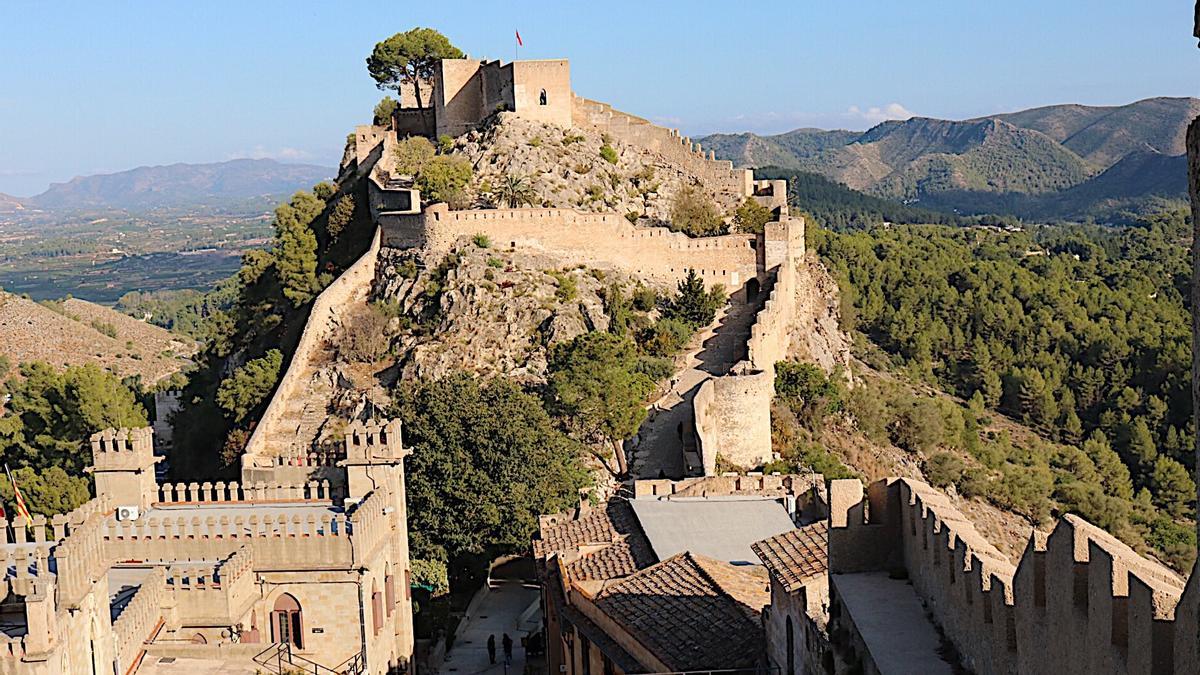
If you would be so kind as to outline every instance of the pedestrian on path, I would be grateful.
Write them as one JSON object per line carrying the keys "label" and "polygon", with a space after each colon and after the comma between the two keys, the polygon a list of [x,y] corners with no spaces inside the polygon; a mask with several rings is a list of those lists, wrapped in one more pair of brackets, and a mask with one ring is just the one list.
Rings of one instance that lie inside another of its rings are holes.
{"label": "pedestrian on path", "polygon": [[513,641],[507,633],[504,633],[502,639],[502,643],[505,660],[505,665],[511,665],[513,652]]}
{"label": "pedestrian on path", "polygon": [[494,665],[496,662],[496,642],[494,634],[490,634],[487,643],[487,648],[490,664]]}

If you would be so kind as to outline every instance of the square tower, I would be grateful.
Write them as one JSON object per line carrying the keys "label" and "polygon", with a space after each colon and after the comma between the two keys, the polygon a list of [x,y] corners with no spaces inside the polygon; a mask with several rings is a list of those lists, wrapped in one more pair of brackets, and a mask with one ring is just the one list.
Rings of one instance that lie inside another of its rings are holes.
{"label": "square tower", "polygon": [[153,455],[153,433],[150,427],[132,429],[108,429],[91,435],[90,440],[93,457],[93,466],[87,469],[94,475],[97,497],[107,497],[114,507],[132,506],[144,511],[156,500],[157,492],[154,467],[161,458]]}

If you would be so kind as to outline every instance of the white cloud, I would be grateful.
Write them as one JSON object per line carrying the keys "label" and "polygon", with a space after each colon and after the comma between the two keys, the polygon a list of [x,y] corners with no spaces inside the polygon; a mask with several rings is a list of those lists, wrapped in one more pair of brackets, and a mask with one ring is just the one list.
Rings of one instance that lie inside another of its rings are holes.
{"label": "white cloud", "polygon": [[283,161],[299,161],[312,159],[313,154],[305,150],[289,147],[269,148],[262,145],[257,145],[250,149],[237,151],[229,154],[226,159],[239,159],[243,158],[254,159],[273,159]]}
{"label": "white cloud", "polygon": [[869,107],[864,110],[857,106],[852,106],[846,110],[845,117],[849,120],[867,124],[872,126],[887,120],[906,120],[916,115],[901,104],[896,102],[892,102],[882,106]]}
{"label": "white cloud", "polygon": [[804,128],[865,130],[887,120],[904,120],[912,117],[916,114],[897,101],[883,105],[866,107],[852,106],[841,112],[781,111],[759,111],[744,113],[722,119],[696,120],[683,124],[694,137],[717,132],[733,133],[750,132],[761,134],[776,134],[799,128]]}

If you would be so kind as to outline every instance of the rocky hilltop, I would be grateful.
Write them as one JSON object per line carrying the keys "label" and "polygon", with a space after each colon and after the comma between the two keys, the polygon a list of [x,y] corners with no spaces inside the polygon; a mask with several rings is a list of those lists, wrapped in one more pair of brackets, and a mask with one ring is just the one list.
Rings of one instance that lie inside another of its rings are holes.
{"label": "rocky hilltop", "polygon": [[[531,191],[519,205],[572,208],[592,212],[615,212],[631,218],[643,218],[646,225],[663,226],[668,225],[670,207],[676,194],[686,186],[703,186],[703,180],[660,153],[639,145],[623,142],[595,129],[584,127],[565,128],[524,118],[511,113],[500,113],[484,128],[469,132],[456,140],[454,150],[470,159],[475,169],[471,187],[485,205],[505,206],[501,186],[509,178],[522,181]],[[738,204],[727,195],[712,193],[721,212],[731,212]],[[606,147],[613,151],[606,159]]]}
{"label": "rocky hilltop", "polygon": [[471,246],[425,269],[417,268],[413,254],[385,249],[380,256],[376,300],[396,306],[391,328],[399,334],[394,348],[401,377],[439,379],[452,372],[464,370],[479,376],[507,375],[530,385],[544,381],[548,348],[587,332],[608,330],[611,319],[604,300],[613,287],[628,293],[645,284],[628,276],[580,266],[565,266],[555,257],[534,252]]}

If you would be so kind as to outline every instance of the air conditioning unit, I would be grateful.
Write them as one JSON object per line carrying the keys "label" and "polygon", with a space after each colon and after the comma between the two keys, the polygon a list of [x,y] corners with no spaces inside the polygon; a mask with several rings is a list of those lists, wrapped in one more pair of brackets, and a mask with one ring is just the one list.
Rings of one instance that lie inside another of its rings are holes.
{"label": "air conditioning unit", "polygon": [[121,506],[116,509],[116,519],[119,521],[133,521],[138,519],[140,515],[140,509],[136,506]]}

